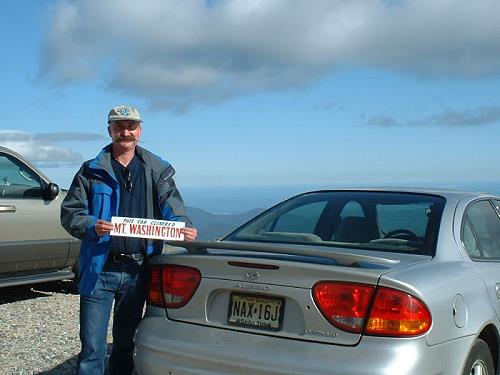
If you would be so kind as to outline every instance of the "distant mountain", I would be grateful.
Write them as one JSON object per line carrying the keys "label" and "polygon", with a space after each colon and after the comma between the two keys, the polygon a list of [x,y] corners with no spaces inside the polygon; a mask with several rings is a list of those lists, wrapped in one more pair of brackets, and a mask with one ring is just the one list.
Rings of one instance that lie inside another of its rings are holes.
{"label": "distant mountain", "polygon": [[186,210],[188,215],[193,222],[198,231],[198,240],[211,240],[224,237],[245,222],[264,211],[264,209],[257,208],[240,214],[213,214],[203,210],[193,207],[187,207]]}

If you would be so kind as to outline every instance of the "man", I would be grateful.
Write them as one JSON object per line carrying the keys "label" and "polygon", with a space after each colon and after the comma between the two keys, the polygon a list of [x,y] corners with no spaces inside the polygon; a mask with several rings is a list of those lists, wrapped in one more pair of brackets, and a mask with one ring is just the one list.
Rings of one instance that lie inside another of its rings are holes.
{"label": "man", "polygon": [[[79,284],[80,300],[80,337],[82,346],[77,365],[79,374],[104,374],[108,326],[113,300],[115,304],[113,319],[113,347],[108,368],[112,374],[130,374],[133,369],[133,334],[142,316],[145,297],[146,259],[154,254],[161,253],[162,241],[137,238],[109,236],[114,224],[110,222],[112,216],[150,218],[191,222],[185,215],[185,207],[173,179],[175,171],[171,165],[157,156],[137,145],[141,135],[141,115],[135,107],[125,105],[112,108],[108,116],[108,132],[112,140],[95,158],[84,163],[76,175],[61,208],[61,223],[71,235],[81,239]],[[185,240],[195,240],[197,233],[196,228],[182,228]]]}

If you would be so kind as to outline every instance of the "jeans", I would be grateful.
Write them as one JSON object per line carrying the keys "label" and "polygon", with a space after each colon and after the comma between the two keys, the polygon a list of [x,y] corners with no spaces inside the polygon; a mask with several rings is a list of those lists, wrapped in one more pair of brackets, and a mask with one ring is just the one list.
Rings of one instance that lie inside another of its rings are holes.
{"label": "jeans", "polygon": [[77,374],[89,374],[95,375],[104,374],[107,348],[107,336],[108,326],[113,300],[115,302],[113,318],[113,347],[109,363],[109,374],[131,374],[133,370],[133,360],[132,356],[134,347],[133,336],[142,316],[145,299],[145,266],[137,264],[134,260],[124,260],[119,262],[110,261],[106,262],[97,282],[94,295],[80,297],[80,338],[82,347],[77,361]]}

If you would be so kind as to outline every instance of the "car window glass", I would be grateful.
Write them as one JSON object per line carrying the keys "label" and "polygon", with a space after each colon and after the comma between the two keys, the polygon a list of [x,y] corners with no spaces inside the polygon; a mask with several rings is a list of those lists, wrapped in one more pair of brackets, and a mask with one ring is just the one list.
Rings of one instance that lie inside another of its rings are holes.
{"label": "car window glass", "polygon": [[[225,240],[294,243],[300,244],[309,243],[320,246],[353,247],[371,250],[391,251],[431,255],[435,253],[438,231],[445,202],[445,198],[432,195],[389,192],[342,191],[324,191],[307,193],[290,199],[266,211],[225,237]],[[385,233],[380,230],[379,225],[383,226]]]}
{"label": "car window glass", "polygon": [[425,203],[403,204],[379,204],[376,206],[377,214],[377,219],[380,231],[384,234],[386,234],[399,229],[409,230],[420,237],[424,237],[429,218],[428,217],[432,210],[431,203]]}
{"label": "car window glass", "polygon": [[341,212],[340,216],[341,218],[350,217],[365,217],[365,215],[361,206],[359,202],[355,201],[349,201],[344,207]]}
{"label": "car window glass", "polygon": [[280,216],[276,222],[273,231],[276,232],[313,233],[319,218],[327,202],[323,201],[321,202],[316,202],[308,204],[295,208]]}
{"label": "car window glass", "polygon": [[493,202],[496,209],[499,214],[500,214],[500,200],[494,200]]}
{"label": "car window glass", "polygon": [[262,240],[276,242],[296,242],[301,243],[316,242],[322,239],[313,233],[328,202],[326,199],[318,199],[314,196],[298,202],[294,200],[287,201],[266,211],[264,215],[260,215],[240,229],[234,238],[248,240]]}
{"label": "car window glass", "polygon": [[481,253],[481,258],[488,259],[500,259],[500,219],[490,202],[485,200],[473,204],[469,206],[466,213],[471,223],[471,225],[477,237]]}
{"label": "car window glass", "polygon": [[480,249],[469,221],[467,220],[466,219],[464,226],[462,236],[462,242],[465,248],[469,254],[472,258],[477,258],[481,257],[481,254]]}
{"label": "car window glass", "polygon": [[41,196],[42,186],[41,181],[38,175],[17,160],[5,154],[0,154],[0,198],[13,198],[17,199],[21,198]]}

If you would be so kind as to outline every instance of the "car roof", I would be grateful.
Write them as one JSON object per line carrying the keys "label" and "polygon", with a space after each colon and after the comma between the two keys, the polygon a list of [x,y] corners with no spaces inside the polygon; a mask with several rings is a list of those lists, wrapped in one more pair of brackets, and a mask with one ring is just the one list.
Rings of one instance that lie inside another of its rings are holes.
{"label": "car roof", "polygon": [[438,188],[407,187],[406,187],[365,187],[361,188],[345,188],[325,189],[306,192],[298,195],[325,192],[386,192],[399,193],[422,194],[441,196],[451,201],[458,201],[463,199],[472,200],[483,198],[500,198],[494,195],[484,192],[478,192],[461,190]]}

